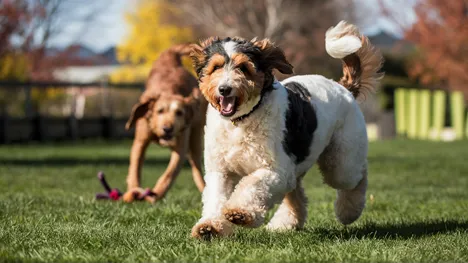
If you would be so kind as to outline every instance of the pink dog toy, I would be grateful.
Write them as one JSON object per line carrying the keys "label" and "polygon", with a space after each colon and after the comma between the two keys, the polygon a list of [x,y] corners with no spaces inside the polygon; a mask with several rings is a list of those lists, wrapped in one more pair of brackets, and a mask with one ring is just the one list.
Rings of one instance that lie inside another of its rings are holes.
{"label": "pink dog toy", "polygon": [[[101,170],[97,175],[98,178],[101,183],[106,191],[106,193],[97,193],[95,198],[99,200],[108,199],[116,201],[120,200],[123,194],[120,190],[116,188],[112,189],[111,188],[107,182],[104,174]],[[146,189],[144,192],[135,197],[136,200],[143,200],[148,196],[155,196],[155,195],[150,189]]]}

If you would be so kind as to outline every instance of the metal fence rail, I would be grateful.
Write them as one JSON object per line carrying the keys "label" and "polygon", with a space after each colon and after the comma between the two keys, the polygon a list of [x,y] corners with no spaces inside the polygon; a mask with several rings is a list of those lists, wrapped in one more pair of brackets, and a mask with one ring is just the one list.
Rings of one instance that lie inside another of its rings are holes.
{"label": "metal fence rail", "polygon": [[61,87],[63,88],[78,87],[84,88],[89,87],[95,87],[106,86],[114,88],[129,89],[138,89],[142,90],[146,87],[144,83],[119,83],[97,82],[86,83],[72,82],[18,82],[4,81],[0,81],[0,89],[5,89],[23,87],[36,87],[40,88]]}

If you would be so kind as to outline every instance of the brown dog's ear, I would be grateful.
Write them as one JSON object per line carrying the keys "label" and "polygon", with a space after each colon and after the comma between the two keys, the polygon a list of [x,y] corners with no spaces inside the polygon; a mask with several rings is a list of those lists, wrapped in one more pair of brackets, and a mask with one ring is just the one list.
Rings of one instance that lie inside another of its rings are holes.
{"label": "brown dog's ear", "polygon": [[293,66],[288,62],[282,49],[274,45],[269,39],[257,40],[255,38],[250,41],[262,51],[263,59],[265,63],[264,64],[268,66],[268,70],[275,68],[280,72],[284,74],[293,74]]}
{"label": "brown dog's ear", "polygon": [[152,108],[153,105],[156,100],[154,97],[143,102],[140,102],[134,105],[131,112],[130,116],[125,126],[126,130],[130,130],[138,119],[145,116],[147,114],[148,110]]}

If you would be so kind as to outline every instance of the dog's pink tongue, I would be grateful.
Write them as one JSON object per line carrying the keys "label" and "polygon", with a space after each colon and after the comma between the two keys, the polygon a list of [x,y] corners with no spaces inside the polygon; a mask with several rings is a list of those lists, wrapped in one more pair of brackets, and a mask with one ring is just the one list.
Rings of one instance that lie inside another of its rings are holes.
{"label": "dog's pink tongue", "polygon": [[221,106],[223,111],[226,112],[231,112],[233,110],[235,101],[235,97],[223,97],[221,100]]}

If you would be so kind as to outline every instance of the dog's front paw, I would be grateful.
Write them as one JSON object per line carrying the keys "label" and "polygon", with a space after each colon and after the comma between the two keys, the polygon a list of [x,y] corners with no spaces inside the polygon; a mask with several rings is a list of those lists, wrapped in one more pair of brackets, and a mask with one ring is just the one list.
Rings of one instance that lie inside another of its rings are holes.
{"label": "dog's front paw", "polygon": [[234,224],[243,226],[252,227],[256,227],[258,224],[257,219],[258,219],[255,213],[247,211],[247,210],[235,208],[225,208],[223,212],[224,215],[226,219],[227,220]]}
{"label": "dog's front paw", "polygon": [[135,187],[128,190],[123,194],[122,199],[123,201],[127,203],[131,203],[137,200],[138,200],[138,196],[144,192],[144,189],[143,189],[139,187]]}
{"label": "dog's front paw", "polygon": [[192,237],[200,239],[209,240],[214,237],[220,237],[227,236],[232,234],[232,228],[229,222],[225,220],[219,219],[214,219],[212,220],[207,220],[197,223],[192,229],[192,234],[191,232]]}
{"label": "dog's front paw", "polygon": [[154,203],[158,200],[157,195],[150,190],[148,189],[144,189],[139,187],[135,187],[130,189],[126,192],[123,194],[122,199],[124,202],[129,203],[136,201],[140,201],[144,200],[150,203]]}

